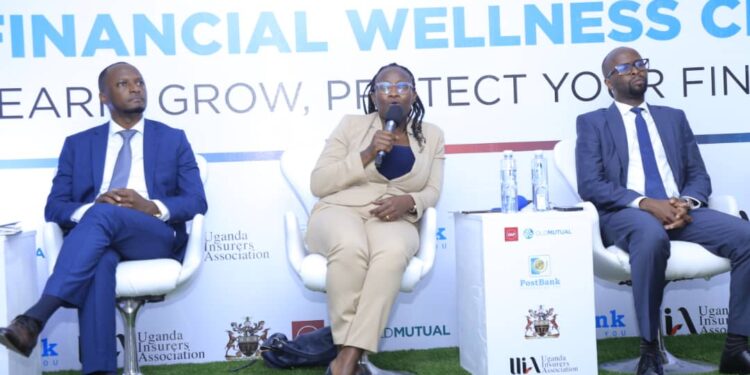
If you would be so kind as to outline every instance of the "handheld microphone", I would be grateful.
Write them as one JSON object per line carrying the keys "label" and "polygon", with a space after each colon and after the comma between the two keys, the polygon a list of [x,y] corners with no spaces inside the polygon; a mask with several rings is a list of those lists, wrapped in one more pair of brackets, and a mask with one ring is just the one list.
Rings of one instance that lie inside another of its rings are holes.
{"label": "handheld microphone", "polygon": [[[403,111],[401,107],[397,105],[393,104],[389,108],[386,114],[386,121],[384,131],[391,133],[395,130],[399,120],[403,117]],[[384,157],[386,153],[383,149],[376,154],[375,164],[378,169],[381,165]]]}

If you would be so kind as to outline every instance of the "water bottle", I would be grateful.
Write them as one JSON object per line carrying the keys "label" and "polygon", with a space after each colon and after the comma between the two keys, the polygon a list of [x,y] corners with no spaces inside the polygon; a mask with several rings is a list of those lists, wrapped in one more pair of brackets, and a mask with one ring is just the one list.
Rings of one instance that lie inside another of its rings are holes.
{"label": "water bottle", "polygon": [[506,150],[503,154],[503,158],[501,166],[501,206],[502,212],[508,213],[517,212],[518,210],[517,190],[516,169],[516,165],[512,151]]}
{"label": "water bottle", "polygon": [[537,150],[532,161],[532,168],[531,172],[532,180],[532,186],[533,202],[535,211],[545,211],[550,209],[549,198],[549,191],[547,167],[547,163],[542,151],[541,150]]}

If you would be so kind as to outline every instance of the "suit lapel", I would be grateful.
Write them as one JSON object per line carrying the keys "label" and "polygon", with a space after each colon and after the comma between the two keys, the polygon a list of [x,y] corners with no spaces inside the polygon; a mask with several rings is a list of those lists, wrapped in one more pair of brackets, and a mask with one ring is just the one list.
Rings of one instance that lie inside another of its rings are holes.
{"label": "suit lapel", "polygon": [[91,139],[91,162],[92,180],[94,183],[94,189],[95,195],[98,195],[102,184],[108,139],[108,135],[109,123],[101,125],[94,129],[93,136]]}
{"label": "suit lapel", "polygon": [[682,181],[681,169],[677,163],[679,159],[676,153],[679,146],[671,130],[670,132],[672,119],[657,107],[648,106],[648,109],[657,129],[668,162],[676,181]]}
{"label": "suit lapel", "polygon": [[614,141],[617,154],[622,166],[624,181],[627,181],[627,172],[629,163],[627,137],[621,115],[616,105],[613,103],[607,110],[605,116],[607,121],[606,125],[610,132]]}
{"label": "suit lapel", "polygon": [[[378,116],[376,111],[373,116],[373,113],[367,117],[365,117],[365,121],[367,128],[360,140],[360,145],[355,149],[359,150],[363,149],[369,145],[374,134],[378,129],[382,129],[383,125]],[[387,179],[380,174],[376,169],[374,161],[365,167],[365,173],[369,176],[376,178],[381,182],[387,182]],[[369,173],[368,170],[372,170]]]}
{"label": "suit lapel", "polygon": [[144,125],[143,147],[144,159],[144,175],[149,197],[154,197],[154,189],[153,185],[156,161],[158,153],[158,130],[154,124],[149,120],[145,118]]}
{"label": "suit lapel", "polygon": [[[418,141],[410,129],[408,129],[407,132],[409,139],[410,147],[415,159],[414,165],[412,166],[411,173],[422,173],[424,164],[427,162],[425,153],[421,152],[424,145],[421,148]],[[408,173],[404,176],[409,175]]]}

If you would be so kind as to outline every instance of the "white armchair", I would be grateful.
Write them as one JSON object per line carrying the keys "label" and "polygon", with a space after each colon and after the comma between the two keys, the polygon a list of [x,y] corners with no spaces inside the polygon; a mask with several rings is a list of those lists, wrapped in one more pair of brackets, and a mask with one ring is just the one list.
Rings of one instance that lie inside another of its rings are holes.
{"label": "white armchair", "polygon": [[[123,375],[141,375],[138,359],[135,322],[137,313],[140,307],[147,302],[159,302],[164,300],[166,294],[171,293],[191,279],[202,263],[202,251],[205,238],[204,223],[204,215],[198,213],[187,225],[189,237],[184,258],[182,263],[172,259],[157,259],[119,262],[116,271],[116,287],[117,307],[123,319],[125,341],[124,346],[124,358]],[[52,273],[63,242],[63,233],[60,227],[54,222],[46,222],[42,230],[44,247],[47,252],[49,273]],[[207,179],[207,164],[206,159],[199,155],[195,155],[200,172],[201,179],[205,186]]]}
{"label": "white armchair", "polygon": [[[671,249],[666,271],[666,281],[673,281],[698,278],[707,278],[729,271],[731,267],[729,260],[715,255],[698,244],[682,241],[671,241]],[[598,212],[592,203],[588,202],[579,203],[592,218],[594,273],[598,278],[621,284],[630,282],[630,266],[628,253],[614,245],[607,247],[603,245],[599,224]],[[554,159],[555,165],[578,198],[575,153],[575,139],[559,141],[554,148]],[[661,330],[658,339],[660,343],[665,373],[695,373],[716,371],[716,366],[701,363],[679,360],[664,349]],[[709,203],[710,208],[740,217],[737,201],[731,196],[710,196]],[[637,359],[628,361],[599,365],[603,369],[620,372],[634,372],[637,365]]]}
{"label": "white armchair", "polygon": [[[310,191],[310,183],[311,173],[324,146],[323,142],[309,142],[304,146],[300,146],[286,150],[282,155],[280,164],[282,174],[303,207],[305,215],[301,219],[301,224],[294,212],[287,212],[284,218],[287,256],[290,264],[307,289],[315,291],[326,292],[327,259],[321,255],[308,250],[304,241],[304,236],[307,220],[314,205],[317,200]],[[423,213],[420,225],[420,246],[418,252],[410,261],[402,277],[401,292],[412,292],[419,281],[429,273],[434,264],[436,240],[436,213],[435,208],[429,206]],[[388,373],[374,367],[365,356],[362,365],[367,367],[372,374],[384,374]]]}

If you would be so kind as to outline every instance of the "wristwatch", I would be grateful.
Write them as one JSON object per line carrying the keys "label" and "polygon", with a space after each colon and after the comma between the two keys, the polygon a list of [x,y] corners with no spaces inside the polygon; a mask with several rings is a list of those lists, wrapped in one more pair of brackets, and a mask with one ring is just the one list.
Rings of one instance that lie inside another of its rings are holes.
{"label": "wristwatch", "polygon": [[414,205],[408,212],[408,214],[412,215],[416,215],[417,213],[417,206],[415,203]]}

